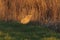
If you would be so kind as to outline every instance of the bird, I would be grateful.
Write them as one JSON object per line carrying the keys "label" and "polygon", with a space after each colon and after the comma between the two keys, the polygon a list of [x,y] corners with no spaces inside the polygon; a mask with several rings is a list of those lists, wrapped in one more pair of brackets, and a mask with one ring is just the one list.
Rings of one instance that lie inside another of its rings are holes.
{"label": "bird", "polygon": [[25,24],[29,23],[32,17],[32,15],[29,15],[25,16],[25,17],[21,19],[21,23],[24,24]]}
{"label": "bird", "polygon": [[21,19],[21,23],[24,24],[28,24],[31,20],[32,16],[34,15],[35,9],[36,8],[32,8],[32,10],[30,10],[28,15]]}

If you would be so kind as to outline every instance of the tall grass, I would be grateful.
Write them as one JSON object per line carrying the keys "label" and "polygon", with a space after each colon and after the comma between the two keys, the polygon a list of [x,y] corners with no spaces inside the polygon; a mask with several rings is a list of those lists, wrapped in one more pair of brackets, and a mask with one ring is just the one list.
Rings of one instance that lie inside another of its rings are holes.
{"label": "tall grass", "polygon": [[[59,0],[0,0],[0,10],[1,11],[0,14],[1,16],[0,16],[0,20],[5,20],[5,21],[8,21],[8,20],[16,20],[16,21],[21,21],[22,18],[24,18],[26,16],[31,14],[31,15],[34,15],[32,16],[31,21],[38,21],[42,23],[56,23],[56,22],[60,22],[60,11],[59,11],[60,10],[60,1]],[[33,13],[31,12],[34,11]],[[31,10],[33,10],[31,11]],[[35,11],[34,10],[35,10]]]}

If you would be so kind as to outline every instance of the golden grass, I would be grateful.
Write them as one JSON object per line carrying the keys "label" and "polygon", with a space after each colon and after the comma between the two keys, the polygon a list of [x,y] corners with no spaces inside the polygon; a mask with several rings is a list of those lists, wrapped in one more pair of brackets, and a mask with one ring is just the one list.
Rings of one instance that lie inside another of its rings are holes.
{"label": "golden grass", "polygon": [[[45,23],[47,22],[48,24],[50,20],[51,23],[56,23],[58,20],[60,23],[60,10],[59,12],[60,8],[60,1],[58,0],[7,0],[3,1],[5,0],[0,0],[0,13],[1,17],[0,15],[0,20],[4,20],[8,21],[9,20],[13,20],[20,21],[21,20],[23,16],[28,16],[30,14],[33,14],[33,15],[30,21],[37,21]],[[2,9],[2,10],[1,11],[1,9]],[[33,12],[34,10],[34,13]],[[31,13],[31,12],[32,12],[33,13]]]}

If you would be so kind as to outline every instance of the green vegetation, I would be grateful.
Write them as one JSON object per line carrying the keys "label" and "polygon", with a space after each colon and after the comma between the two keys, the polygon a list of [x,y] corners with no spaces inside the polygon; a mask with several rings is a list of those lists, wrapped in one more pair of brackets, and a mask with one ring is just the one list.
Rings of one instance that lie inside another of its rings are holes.
{"label": "green vegetation", "polygon": [[17,22],[0,22],[0,40],[60,40],[60,33],[57,33],[53,31],[46,27],[39,26],[35,25],[27,25],[29,24],[26,25],[20,24]]}

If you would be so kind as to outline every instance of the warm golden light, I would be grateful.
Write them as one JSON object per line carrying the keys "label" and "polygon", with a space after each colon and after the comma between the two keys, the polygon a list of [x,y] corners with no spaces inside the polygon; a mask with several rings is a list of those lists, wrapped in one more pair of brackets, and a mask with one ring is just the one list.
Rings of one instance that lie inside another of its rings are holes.
{"label": "warm golden light", "polygon": [[14,21],[18,21],[20,24],[20,22],[24,24],[26,24],[30,22],[30,21],[34,22],[32,21],[36,21],[44,23],[49,23],[49,22],[53,23],[60,22],[60,1],[58,0],[0,0],[0,20],[9,21],[13,20]]}

